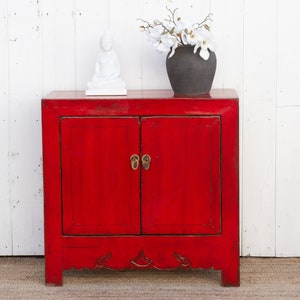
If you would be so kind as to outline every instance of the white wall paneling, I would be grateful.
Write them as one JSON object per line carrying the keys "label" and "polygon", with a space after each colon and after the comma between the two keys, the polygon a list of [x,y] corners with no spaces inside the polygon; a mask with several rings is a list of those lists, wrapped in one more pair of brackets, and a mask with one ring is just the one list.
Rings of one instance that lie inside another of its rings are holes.
{"label": "white wall paneling", "polygon": [[[278,81],[277,85],[278,95],[278,106],[300,106],[300,66],[298,54],[300,51],[300,35],[296,33],[297,29],[300,28],[300,23],[299,12],[300,6],[296,0],[278,0],[278,21],[277,25],[278,29],[277,47],[278,57]],[[286,42],[288,38],[288,47]]]}
{"label": "white wall paneling", "polygon": [[[213,14],[212,30],[217,46],[217,69],[213,85],[214,87],[223,88],[233,86],[241,96],[243,80],[243,37],[244,39],[243,30],[244,32],[243,24],[244,18],[243,10],[244,6],[243,1],[237,0],[226,0],[228,1],[211,0],[210,8]],[[243,106],[241,102],[239,106]]]}
{"label": "white wall paneling", "polygon": [[143,76],[142,73],[142,52],[141,50],[143,38],[143,34],[139,32],[139,22],[136,20],[139,18],[143,7],[143,2],[139,0],[109,0],[109,7],[110,14],[109,21],[109,27],[114,38],[114,48],[118,55],[120,62],[122,77],[126,82],[127,88],[131,88],[141,89]]}
{"label": "white wall paneling", "polygon": [[[300,256],[300,194],[299,188],[300,178],[300,140],[299,136],[300,130],[300,65],[297,52],[300,53],[300,36],[295,33],[295,29],[300,27],[299,8],[296,9],[295,1],[290,0],[286,1],[282,0],[278,0],[278,30],[277,46],[278,56],[278,72],[277,93],[278,97],[277,106],[277,118],[276,165],[276,256]],[[287,37],[290,40],[289,47],[284,46]],[[295,54],[290,54],[289,49]]]}
{"label": "white wall paneling", "polygon": [[42,96],[41,89],[42,62],[41,51],[41,36],[40,11],[39,2],[11,0],[8,3],[8,33],[9,67],[10,135],[10,169],[9,176],[11,211],[13,255],[41,253],[43,248],[42,206],[41,157],[40,122],[40,111],[38,99]]}
{"label": "white wall paneling", "polygon": [[276,209],[276,256],[299,256],[300,250],[300,227],[299,223],[300,217],[299,201],[300,197],[300,191],[299,187],[300,179],[300,140],[299,136],[300,128],[300,106],[296,107],[284,107],[278,109],[277,118],[277,171],[276,190],[277,194]]}
{"label": "white wall paneling", "polygon": [[[242,182],[242,251],[243,255],[270,256],[275,255],[275,141],[276,107],[277,53],[276,48],[277,37],[276,33],[277,11],[276,0],[265,0],[258,5],[258,1],[245,1],[244,8],[244,38],[243,95],[242,146],[243,152],[242,161],[243,167]],[[268,50],[262,45],[267,45]]]}
{"label": "white wall paneling", "polygon": [[[222,1],[216,0],[211,0],[210,9],[213,14],[212,30],[217,44],[217,68],[215,77],[213,87],[223,88],[234,87],[237,91],[241,98],[239,105],[240,111],[240,174],[242,179],[243,169],[243,149],[242,144],[243,128],[242,124],[243,118],[243,97],[242,93],[243,89],[243,68],[244,64],[243,57],[243,44],[244,40],[243,15],[244,4],[243,1],[237,0]],[[241,219],[240,234],[243,230],[243,221],[242,217],[243,207],[243,202],[240,200],[240,211]],[[240,188],[240,195],[242,196],[243,191],[241,183]]]}
{"label": "white wall paneling", "polygon": [[87,81],[91,80],[94,72],[94,68],[100,47],[99,40],[105,29],[109,24],[109,4],[113,1],[101,1],[101,5],[99,5],[99,0],[93,0],[89,1],[81,0],[77,0],[75,6],[74,13],[75,31],[74,29],[75,37],[75,43],[71,50],[75,51],[75,62],[76,88],[80,87],[82,90],[85,86]]}
{"label": "white wall paneling", "polygon": [[75,0],[66,0],[62,1],[56,0],[46,0],[44,1],[39,1],[42,10],[41,19],[42,26],[41,30],[42,34],[42,44],[40,47],[43,57],[43,62],[42,66],[43,70],[43,92],[46,93],[55,85],[58,89],[76,89],[76,24],[76,20],[77,16],[76,11],[76,4]]}
{"label": "white wall paneling", "polygon": [[213,86],[217,88],[235,88],[240,96],[240,152],[241,254],[257,256],[300,256],[299,230],[300,226],[300,208],[298,184],[300,180],[300,141],[298,137],[300,126],[300,71],[298,55],[300,48],[300,38],[294,33],[300,24],[298,16],[299,6],[296,0],[148,0],[0,0],[0,133],[1,137],[0,158],[0,255],[30,255],[43,254],[43,212],[41,144],[40,99],[52,90],[85,89],[86,83],[92,77],[99,48],[99,39],[108,26],[114,36],[114,48],[120,58],[121,74],[129,89],[147,89],[170,88],[165,67],[166,55],[155,52],[139,29],[138,17],[148,20],[165,18],[166,13],[165,6],[177,7],[181,18],[194,21],[203,19],[209,12],[213,13],[212,29],[217,43],[217,71]]}
{"label": "white wall paneling", "polygon": [[10,178],[10,147],[9,127],[10,119],[9,96],[9,59],[7,25],[7,20],[8,16],[7,11],[7,3],[3,3],[0,7],[0,61],[0,135],[1,139],[0,150],[0,201],[1,208],[0,213],[0,253],[4,255],[8,255],[12,253],[12,235],[11,220],[10,197],[10,186],[9,182]]}
{"label": "white wall paneling", "polygon": [[[168,80],[165,65],[166,55],[153,51],[152,45],[147,42],[144,34],[138,31],[138,35],[142,37],[143,40],[142,49],[141,48],[142,54],[141,65],[142,69],[141,88],[145,89],[162,88],[171,88]],[[157,19],[161,19],[165,17],[166,11],[165,6],[166,8],[167,1],[153,0],[155,1],[142,1],[142,9],[139,17],[148,21],[151,21]],[[140,23],[137,22],[138,27]]]}

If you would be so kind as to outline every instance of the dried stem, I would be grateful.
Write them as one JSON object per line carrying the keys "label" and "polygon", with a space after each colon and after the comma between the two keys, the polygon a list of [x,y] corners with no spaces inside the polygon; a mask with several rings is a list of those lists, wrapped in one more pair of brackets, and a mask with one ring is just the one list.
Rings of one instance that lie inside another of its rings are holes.
{"label": "dried stem", "polygon": [[206,25],[208,28],[209,30],[209,27],[206,23],[209,21],[213,21],[211,17],[212,17],[213,14],[211,13],[209,13],[203,21],[199,23],[195,23],[198,25],[198,29],[199,28]]}

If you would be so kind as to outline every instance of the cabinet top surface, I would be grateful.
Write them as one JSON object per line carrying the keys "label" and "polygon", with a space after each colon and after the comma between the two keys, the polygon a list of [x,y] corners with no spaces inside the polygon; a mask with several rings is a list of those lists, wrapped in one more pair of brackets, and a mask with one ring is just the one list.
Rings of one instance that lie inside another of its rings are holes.
{"label": "cabinet top surface", "polygon": [[197,96],[193,97],[181,96],[175,96],[172,90],[128,90],[128,94],[125,96],[86,96],[84,91],[53,91],[42,99],[55,100],[61,99],[78,100],[105,100],[116,99],[120,100],[141,99],[172,99],[176,100],[185,99],[196,99],[201,100],[228,99],[237,100],[238,96],[234,89],[212,89],[210,93]]}

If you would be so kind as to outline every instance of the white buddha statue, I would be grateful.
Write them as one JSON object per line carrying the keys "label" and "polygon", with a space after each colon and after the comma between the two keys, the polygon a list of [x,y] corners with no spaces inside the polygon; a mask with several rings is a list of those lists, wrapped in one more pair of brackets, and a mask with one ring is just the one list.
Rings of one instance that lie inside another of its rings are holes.
{"label": "white buddha statue", "polygon": [[120,67],[118,58],[116,54],[113,49],[112,37],[108,30],[106,30],[100,41],[100,48],[101,50],[98,56],[92,81],[88,82],[87,85],[86,95],[127,95],[126,87],[120,76]]}

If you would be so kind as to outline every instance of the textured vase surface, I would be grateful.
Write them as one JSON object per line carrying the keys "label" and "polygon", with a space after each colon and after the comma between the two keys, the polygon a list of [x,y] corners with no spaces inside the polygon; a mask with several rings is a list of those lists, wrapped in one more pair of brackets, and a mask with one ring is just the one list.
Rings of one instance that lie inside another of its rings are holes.
{"label": "textured vase surface", "polygon": [[214,77],[216,69],[216,57],[215,53],[210,51],[210,55],[208,60],[205,60],[199,56],[200,49],[194,54],[194,47],[190,46],[179,46],[176,50],[174,55],[170,58],[166,57],[166,66],[169,79],[171,85],[175,95],[181,95],[194,96],[203,94],[208,93],[211,89],[212,84]]}

